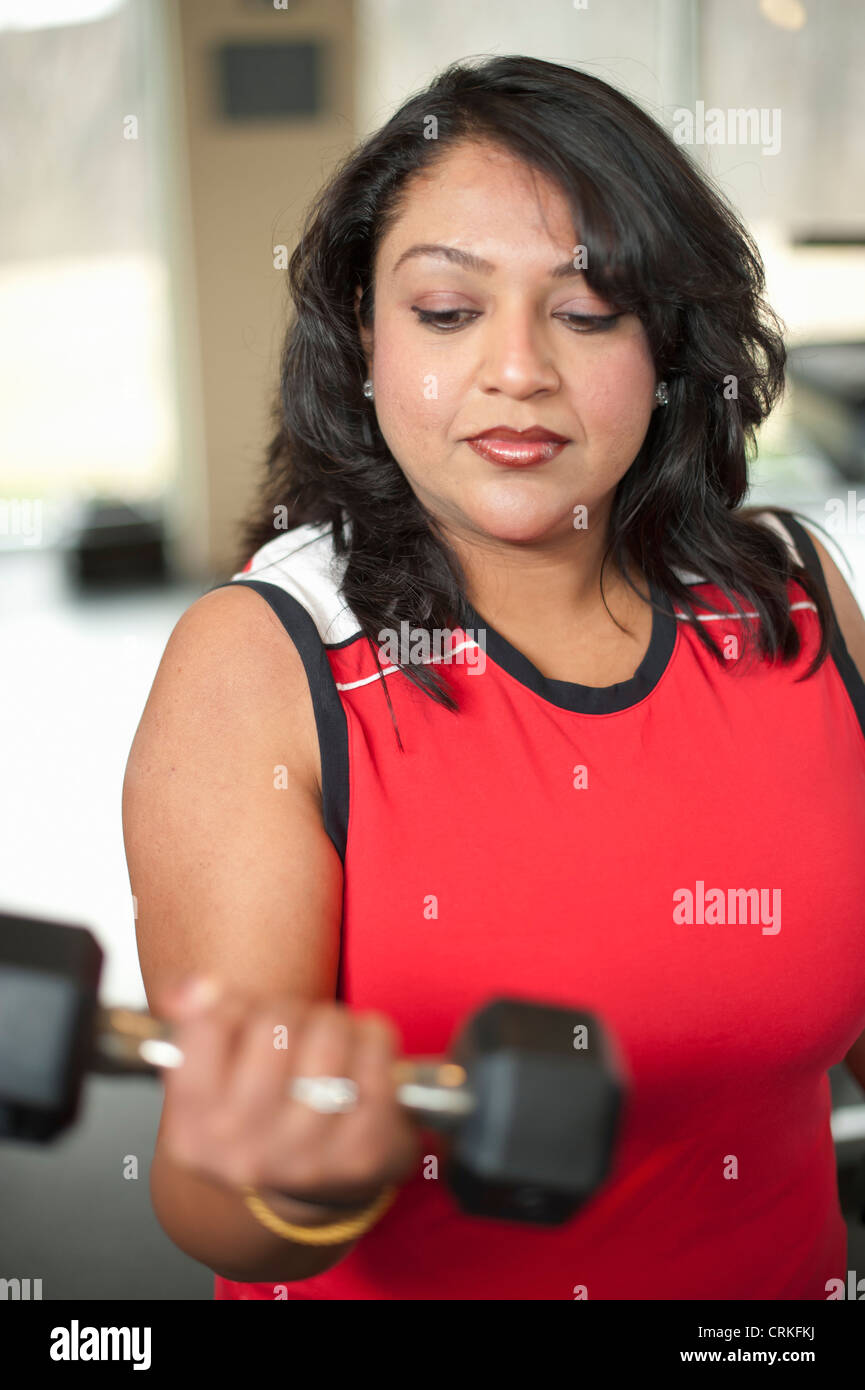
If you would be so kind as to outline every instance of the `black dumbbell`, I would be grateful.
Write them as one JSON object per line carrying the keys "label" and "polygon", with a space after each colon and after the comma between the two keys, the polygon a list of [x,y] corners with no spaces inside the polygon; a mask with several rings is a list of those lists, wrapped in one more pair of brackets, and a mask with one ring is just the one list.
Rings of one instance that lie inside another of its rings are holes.
{"label": "black dumbbell", "polygon": [[[614,1044],[597,1019],[585,1011],[519,999],[497,999],[471,1017],[458,1035],[449,1058],[409,1058],[394,1064],[398,1099],[420,1123],[448,1134],[447,1181],[460,1207],[468,1214],[557,1226],[568,1220],[602,1184],[609,1172],[626,1088],[625,1070]],[[183,1059],[167,1025],[144,1011],[100,1007],[98,997],[103,952],[87,928],[0,913],[0,1137],[48,1142],[76,1120],[85,1073],[158,1075],[161,1067],[180,1065]]]}

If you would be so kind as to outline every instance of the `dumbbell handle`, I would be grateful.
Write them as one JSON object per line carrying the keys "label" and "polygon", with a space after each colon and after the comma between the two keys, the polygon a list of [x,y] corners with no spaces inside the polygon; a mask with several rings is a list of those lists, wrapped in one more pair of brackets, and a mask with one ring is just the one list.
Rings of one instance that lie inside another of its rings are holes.
{"label": "dumbbell handle", "polygon": [[[146,1011],[100,1007],[96,1011],[95,1028],[89,1070],[106,1074],[158,1073],[161,1068],[181,1066],[184,1056],[174,1040],[170,1024],[155,1018]],[[461,1065],[440,1057],[398,1059],[393,1068],[397,1099],[415,1118],[441,1129],[461,1120],[475,1109],[475,1099],[469,1088],[467,1074]]]}

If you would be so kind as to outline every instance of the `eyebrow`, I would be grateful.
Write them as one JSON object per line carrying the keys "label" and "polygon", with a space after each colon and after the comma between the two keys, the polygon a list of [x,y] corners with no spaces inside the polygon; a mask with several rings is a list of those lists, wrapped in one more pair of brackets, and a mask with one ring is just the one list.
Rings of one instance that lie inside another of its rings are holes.
{"label": "eyebrow", "polygon": [[[470,252],[444,244],[425,243],[412,246],[400,256],[393,268],[394,274],[403,263],[413,258],[423,256],[433,256],[445,259],[464,269],[483,274],[491,274],[496,268],[492,263]],[[552,269],[549,273],[550,278],[561,279],[581,276],[584,272],[574,267],[571,260]]]}

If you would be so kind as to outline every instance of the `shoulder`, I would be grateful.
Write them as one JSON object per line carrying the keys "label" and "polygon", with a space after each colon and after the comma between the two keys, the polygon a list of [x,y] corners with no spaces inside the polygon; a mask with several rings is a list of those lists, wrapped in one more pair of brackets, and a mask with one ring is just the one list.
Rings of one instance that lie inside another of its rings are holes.
{"label": "shoulder", "polygon": [[[820,563],[841,634],[851,659],[861,677],[865,682],[865,618],[854,595],[836,563],[812,527],[802,526],[813,545]],[[742,511],[756,520],[761,511],[763,515],[772,509],[749,508]]]}
{"label": "shoulder", "polygon": [[252,748],[284,753],[293,777],[311,793],[320,790],[321,772],[314,712],[306,671],[300,653],[271,607],[250,586],[230,583],[200,596],[179,618],[167,641],[136,735],[135,749],[168,735],[185,747],[198,746],[202,738],[211,743],[218,739],[223,747]]}
{"label": "shoulder", "polygon": [[250,584],[228,583],[203,594],[183,613],[175,626],[166,649],[179,648],[195,659],[198,677],[220,676],[215,688],[225,690],[229,684],[233,690],[261,696],[278,689],[282,696],[302,693],[305,685],[303,663],[297,649],[275,611]]}

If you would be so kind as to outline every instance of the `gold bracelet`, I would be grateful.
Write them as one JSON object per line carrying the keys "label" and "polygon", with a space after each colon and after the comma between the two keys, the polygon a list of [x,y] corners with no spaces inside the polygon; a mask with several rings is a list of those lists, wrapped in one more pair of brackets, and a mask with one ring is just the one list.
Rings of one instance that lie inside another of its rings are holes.
{"label": "gold bracelet", "polygon": [[343,1243],[364,1233],[382,1216],[395,1199],[398,1190],[396,1186],[389,1186],[376,1198],[370,1206],[353,1217],[318,1227],[305,1227],[284,1221],[266,1204],[254,1187],[246,1185],[242,1188],[245,1204],[260,1223],[275,1234],[303,1244],[314,1245],[327,1245]]}

